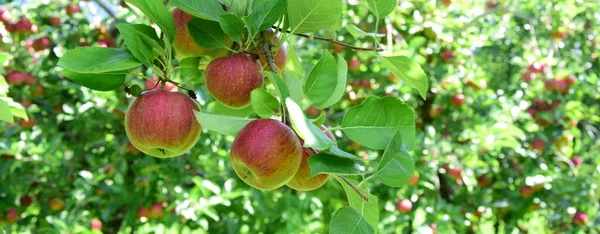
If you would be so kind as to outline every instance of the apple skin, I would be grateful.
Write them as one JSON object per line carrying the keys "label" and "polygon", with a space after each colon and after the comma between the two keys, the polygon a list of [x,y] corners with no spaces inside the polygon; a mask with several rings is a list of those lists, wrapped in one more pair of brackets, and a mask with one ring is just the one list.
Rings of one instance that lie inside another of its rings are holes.
{"label": "apple skin", "polygon": [[80,6],[74,3],[69,5],[68,5],[66,9],[66,13],[68,16],[72,16],[76,13],[82,12],[81,11]]}
{"label": "apple skin", "polygon": [[5,76],[7,84],[18,85],[19,85],[23,83],[24,81],[24,77],[22,73],[17,71],[14,71]]}
{"label": "apple skin", "polygon": [[51,47],[51,42],[49,38],[45,37],[42,37],[37,39],[33,42],[32,46],[35,51],[39,51],[47,49]]}
{"label": "apple skin", "polygon": [[576,167],[580,166],[582,163],[582,159],[578,156],[574,156],[572,160],[573,165]]}
{"label": "apple skin", "polygon": [[94,230],[101,231],[102,227],[102,222],[98,219],[92,219],[91,222],[91,230]]}
{"label": "apple skin", "polygon": [[[309,191],[317,189],[324,185],[329,179],[329,174],[320,174],[310,178],[311,169],[308,161],[314,154],[320,152],[309,148],[303,148],[302,161],[300,167],[293,178],[289,181],[286,185],[291,188],[298,191]],[[333,134],[329,131],[324,133],[331,139],[335,141],[336,140]],[[323,131],[328,129],[324,126],[320,126]],[[304,145],[303,140],[300,140],[301,144]]]}
{"label": "apple skin", "polygon": [[199,111],[197,104],[190,98],[182,93],[174,92],[170,92],[160,89],[154,89],[144,92],[131,103],[125,117],[125,129],[130,142],[138,149],[146,154],[157,157],[162,158],[172,157],[180,155],[190,150],[196,143],[199,139],[201,131],[201,125],[197,122],[193,110]]}
{"label": "apple skin", "polygon": [[577,226],[582,226],[586,224],[589,220],[589,217],[584,213],[579,211],[577,212],[576,212],[572,219],[573,223]]}
{"label": "apple skin", "polygon": [[15,223],[19,218],[19,213],[16,209],[12,208],[7,211],[6,220],[7,223]]}
{"label": "apple skin", "polygon": [[144,208],[143,206],[138,208],[137,213],[138,217],[145,217],[145,218],[149,217],[149,211],[145,206]]}
{"label": "apple skin", "polygon": [[[190,57],[198,57],[207,55],[208,56],[215,58],[228,55],[230,50],[224,49],[219,49],[209,50],[198,45],[190,34],[189,29],[187,25],[188,22],[195,18],[194,16],[187,13],[179,9],[175,9],[172,13],[173,18],[175,23],[175,40],[173,44],[176,54],[177,59],[180,60]],[[226,45],[229,45],[233,43],[230,39],[226,39]]]}
{"label": "apple skin", "polygon": [[349,61],[348,62],[348,70],[352,72],[358,72],[360,67],[360,61],[357,59],[353,59]]}
{"label": "apple skin", "polygon": [[462,94],[457,94],[453,96],[452,95],[451,102],[452,106],[459,107],[463,105],[465,101],[465,96]]}
{"label": "apple skin", "polygon": [[245,182],[252,187],[262,190],[271,190],[276,189],[286,184],[293,178],[300,167],[302,160],[302,146],[300,140],[292,129],[279,121],[271,119],[258,119],[247,124],[238,134],[231,147],[230,154],[230,162],[237,175]]}
{"label": "apple skin", "polygon": [[208,64],[205,73],[205,83],[208,90],[216,100],[223,104],[232,108],[244,108],[250,104],[250,94],[254,89],[262,87],[264,83],[264,79],[260,72],[261,68],[252,57],[248,55],[239,54],[230,56],[222,57],[215,59]]}
{"label": "apple skin", "polygon": [[52,211],[56,211],[61,210],[63,209],[65,205],[63,201],[58,198],[54,198],[49,201],[49,205]]}
{"label": "apple skin", "polygon": [[397,210],[401,212],[401,213],[405,213],[410,211],[411,209],[412,211],[412,203],[411,201],[407,199],[402,199],[404,200],[399,201],[396,205]]}

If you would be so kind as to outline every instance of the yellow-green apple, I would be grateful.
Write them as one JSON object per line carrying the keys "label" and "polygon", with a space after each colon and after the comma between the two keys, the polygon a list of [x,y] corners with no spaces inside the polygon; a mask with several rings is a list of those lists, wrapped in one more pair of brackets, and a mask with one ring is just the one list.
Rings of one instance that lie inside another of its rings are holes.
{"label": "yellow-green apple", "polygon": [[[176,54],[177,59],[181,60],[188,57],[198,57],[207,55],[214,58],[227,55],[230,52],[226,49],[219,49],[209,50],[198,45],[190,34],[189,29],[187,23],[196,17],[187,13],[179,9],[175,9],[172,13],[173,18],[175,23],[175,40],[173,44]],[[233,42],[228,38],[226,40],[226,46],[230,46]]]}
{"label": "yellow-green apple", "polygon": [[205,74],[205,83],[208,90],[216,100],[223,104],[232,108],[242,108],[250,105],[250,94],[254,89],[262,87],[264,82],[263,76],[259,73],[261,69],[259,64],[250,56],[245,54],[239,54],[219,58],[212,60],[207,66]]}
{"label": "yellow-green apple", "polygon": [[[320,174],[310,178],[311,170],[308,160],[316,153],[319,151],[309,148],[303,148],[302,159],[301,164],[298,170],[294,176],[286,185],[291,188],[300,191],[307,191],[314,190],[322,186],[328,181],[329,175],[327,174]],[[335,141],[335,136],[330,132],[328,131],[324,133],[331,139]],[[323,131],[328,129],[324,126],[320,126]],[[299,141],[303,144],[302,140]]]}
{"label": "yellow-green apple", "polygon": [[91,230],[94,230],[101,231],[102,227],[102,222],[98,219],[92,219],[91,222]]}
{"label": "yellow-green apple", "polygon": [[402,201],[397,202],[396,206],[397,210],[403,213],[409,212],[412,208],[412,203],[411,201],[407,199],[400,200]]}
{"label": "yellow-green apple", "polygon": [[16,209],[12,208],[7,211],[6,220],[7,223],[12,223],[16,222],[19,218],[19,213]]}
{"label": "yellow-green apple", "polygon": [[56,211],[61,210],[63,209],[65,205],[63,201],[61,199],[57,198],[54,198],[49,201],[49,205],[51,209],[51,210]]}
{"label": "yellow-green apple", "polygon": [[289,182],[294,176],[300,167],[302,159],[302,146],[299,139],[293,130],[281,122],[273,119],[258,119],[247,124],[237,135],[231,147],[230,154],[230,162],[237,175],[245,182],[252,187],[263,190],[271,190],[279,188]]}
{"label": "yellow-green apple", "polygon": [[161,89],[154,89],[143,92],[131,103],[125,117],[125,128],[129,141],[138,149],[146,154],[157,157],[162,158],[172,157],[180,155],[190,150],[196,143],[200,136],[202,126],[197,122],[193,110],[199,111],[197,104],[190,98],[183,93],[166,91]]}

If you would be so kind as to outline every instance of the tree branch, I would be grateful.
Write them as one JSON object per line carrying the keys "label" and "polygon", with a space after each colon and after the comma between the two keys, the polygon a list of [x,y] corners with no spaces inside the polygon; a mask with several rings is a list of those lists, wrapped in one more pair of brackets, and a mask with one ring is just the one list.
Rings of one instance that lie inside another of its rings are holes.
{"label": "tree branch", "polygon": [[103,2],[99,0],[94,0],[103,10],[113,18],[116,18],[115,13],[110,10],[104,3],[105,2]]}
{"label": "tree branch", "polygon": [[[345,47],[347,47],[357,51],[374,51],[381,52],[385,50],[383,48],[363,47],[359,47],[344,43],[333,39],[315,36],[312,36],[304,34],[298,34],[294,33],[293,35],[294,35],[310,39],[313,39],[325,41],[336,44],[341,45]],[[281,32],[290,33],[292,33],[288,30],[284,30],[280,28],[273,26],[272,28]]]}
{"label": "tree branch", "polygon": [[[277,74],[276,66],[274,60],[271,48],[272,45],[270,41],[267,40],[266,33],[265,31],[262,31],[261,34],[260,53],[264,55],[266,59],[268,65],[270,69],[273,73]],[[289,114],[287,110],[284,105],[285,100],[281,100],[280,107],[282,111],[282,123],[283,121],[285,125],[291,126],[291,122],[289,119]]]}

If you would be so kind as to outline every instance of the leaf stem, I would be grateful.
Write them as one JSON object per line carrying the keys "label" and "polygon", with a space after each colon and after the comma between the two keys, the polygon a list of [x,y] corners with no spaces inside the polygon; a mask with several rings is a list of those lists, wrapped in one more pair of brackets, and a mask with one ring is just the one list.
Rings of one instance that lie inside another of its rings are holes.
{"label": "leaf stem", "polygon": [[[308,35],[304,34],[293,33],[293,36],[294,35],[310,39],[313,39],[325,41],[336,44],[341,45],[345,47],[347,47],[357,51],[374,51],[381,52],[385,50],[383,48],[365,47],[359,47],[348,44],[343,42],[337,41],[333,39],[315,36]],[[272,28],[281,32],[292,33],[288,30],[284,30],[280,28],[273,26]]]}
{"label": "leaf stem", "polygon": [[359,188],[346,178],[343,176],[338,176],[338,178],[339,178],[351,187],[361,198],[367,202],[369,202],[368,196],[367,196],[360,191]]}

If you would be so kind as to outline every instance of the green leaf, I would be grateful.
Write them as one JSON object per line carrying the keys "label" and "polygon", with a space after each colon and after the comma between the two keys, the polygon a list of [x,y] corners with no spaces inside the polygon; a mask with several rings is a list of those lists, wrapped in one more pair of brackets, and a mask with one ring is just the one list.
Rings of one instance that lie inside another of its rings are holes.
{"label": "green leaf", "polygon": [[291,72],[295,74],[296,77],[302,81],[304,78],[304,73],[302,65],[299,57],[294,46],[295,44],[294,42],[290,42],[290,46],[288,46],[288,49],[286,59],[286,63],[284,75]]}
{"label": "green leaf", "polygon": [[124,40],[128,50],[141,62],[148,67],[150,67],[153,65],[153,61],[160,55],[153,50],[152,45],[146,44],[146,38],[142,38],[142,32],[138,33],[137,30],[133,25],[125,23],[121,23],[116,26]]}
{"label": "green leaf", "polygon": [[3,99],[10,107],[10,112],[12,113],[13,117],[16,117],[21,118],[25,120],[28,120],[29,118],[27,115],[26,110],[20,103],[16,102],[11,98],[0,98],[1,99]]}
{"label": "green leaf", "polygon": [[[368,202],[364,199],[349,185],[345,182],[338,178],[336,178],[342,185],[348,198],[348,202],[350,206],[358,211],[369,223],[372,227],[376,227],[379,221],[379,217],[378,200],[377,196],[371,194],[365,189],[358,187],[357,188],[362,194],[367,196]],[[356,181],[349,180],[351,183],[358,184],[354,182]]]}
{"label": "green leaf", "polygon": [[351,207],[346,206],[339,209],[334,213],[331,220],[329,234],[370,234],[375,233],[374,229],[369,224],[365,218],[355,209]]}
{"label": "green leaf", "polygon": [[208,114],[200,112],[194,111],[197,121],[201,124],[202,128],[222,134],[227,135],[236,135],[245,125],[254,120],[254,119],[243,118],[230,116],[216,115]]}
{"label": "green leaf", "polygon": [[126,70],[140,66],[142,63],[134,58],[132,54],[122,49],[118,48],[85,47],[84,47],[79,48],[67,52],[61,57],[57,65],[77,73],[93,73],[97,74],[101,73]]}
{"label": "green leaf", "polygon": [[382,65],[392,72],[395,76],[399,78],[411,88],[417,89],[423,99],[426,99],[426,96],[428,88],[428,77],[418,64],[411,59],[405,56],[399,56],[387,57],[381,56]]}
{"label": "green leaf", "polygon": [[384,184],[391,187],[400,187],[406,184],[407,181],[412,177],[414,169],[414,162],[408,150],[403,142],[400,132],[397,132],[387,146],[381,158],[381,161],[375,174],[378,179]]}
{"label": "green leaf", "polygon": [[397,131],[401,132],[403,141],[409,150],[413,148],[415,144],[415,116],[414,112],[410,107],[394,97],[386,97],[380,98],[372,95],[361,104],[352,108],[347,112],[342,121],[343,132],[352,140],[367,147],[378,150],[385,149]]}
{"label": "green leaf", "polygon": [[385,34],[370,33],[366,32],[363,31],[353,24],[349,24],[345,26],[345,28],[355,39],[359,39],[363,37],[371,37],[380,38],[385,36]]}
{"label": "green leaf", "polygon": [[304,141],[304,147],[311,148],[318,150],[324,150],[330,147],[335,144],[335,141],[331,139],[317,126],[312,123],[304,114],[301,108],[294,101],[289,98],[288,97],[285,101],[289,114],[289,118],[295,131]]}
{"label": "green leaf", "polygon": [[13,56],[11,54],[4,52],[0,52],[0,65],[5,63],[7,61],[11,59],[12,59]]}
{"label": "green leaf", "polygon": [[224,105],[219,102],[214,102],[213,113],[217,115],[223,115],[239,117],[247,117],[254,113],[254,111],[251,105],[248,106],[240,109],[235,109],[228,107]]}
{"label": "green leaf", "polygon": [[367,0],[369,10],[378,18],[380,18],[384,17],[393,12],[397,5],[398,5],[397,0]]}
{"label": "green leaf", "polygon": [[295,1],[288,1],[287,8],[287,20],[289,23],[292,33],[312,33],[321,30],[336,30],[341,28],[342,16],[343,9],[342,5],[342,1],[336,0],[311,0]]}
{"label": "green leaf", "polygon": [[180,71],[182,76],[184,77],[188,77],[193,78],[201,76],[201,72],[199,69],[200,59],[197,57],[187,57],[189,58],[182,59],[179,64]]}
{"label": "green leaf", "polygon": [[175,26],[173,18],[168,8],[164,5],[162,1],[134,0],[127,0],[125,1],[133,5],[139,9],[157,25],[160,27],[160,28],[171,42],[175,39]]}
{"label": "green leaf", "polygon": [[297,103],[301,103],[304,98],[303,87],[302,81],[293,73],[291,72],[284,72],[283,74],[285,83],[289,89],[289,94],[291,99],[295,101]]}
{"label": "green leaf", "polygon": [[326,114],[324,113],[322,113],[315,119],[310,120],[317,126],[321,126],[325,123],[326,119]]}
{"label": "green leaf", "polygon": [[326,102],[332,95],[336,89],[338,77],[337,74],[337,68],[335,59],[332,54],[328,51],[324,51],[323,55],[317,64],[313,68],[310,73],[304,85],[304,92],[307,98],[314,103],[318,103],[321,104]]}
{"label": "green leaf", "polygon": [[0,94],[4,94],[8,92],[9,86],[4,77],[5,76],[0,75]]}
{"label": "green leaf", "polygon": [[218,22],[200,19],[201,18],[195,18],[187,23],[189,30],[190,34],[194,39],[197,44],[207,49],[217,49],[221,48],[226,47],[226,36]]}
{"label": "green leaf", "polygon": [[288,0],[252,0],[251,10],[248,15],[249,16],[244,17],[244,21],[246,22],[249,29],[250,35],[255,35],[257,32],[265,30],[269,28],[276,23],[283,14]]}
{"label": "green leaf", "polygon": [[326,152],[321,152],[310,157],[308,161],[311,169],[311,178],[319,174],[326,174],[349,175],[360,175],[368,173],[360,169],[359,165],[356,161],[349,159],[345,158],[337,157]]}
{"label": "green leaf", "polygon": [[234,14],[219,14],[218,17],[219,20],[219,24],[224,32],[233,40],[239,42],[241,42],[245,32],[245,25],[243,20]]}
{"label": "green leaf", "polygon": [[223,0],[222,3],[228,8],[227,12],[231,12],[239,17],[243,17],[246,15],[247,9],[251,4],[252,0]]}
{"label": "green leaf", "polygon": [[323,109],[333,105],[340,101],[342,98],[346,87],[347,81],[347,74],[348,66],[342,55],[338,55],[337,61],[336,72],[337,76],[336,82],[334,86],[329,88],[334,88],[330,94],[329,98],[325,101],[321,103],[314,103],[313,106],[319,109]]}
{"label": "green leaf", "polygon": [[[197,17],[205,19],[214,21],[218,21],[218,15],[226,13],[225,12],[218,0],[201,0],[197,1],[183,0],[170,0],[169,3],[186,12]],[[242,1],[236,0],[231,2],[237,4]]]}
{"label": "green leaf", "polygon": [[108,91],[113,90],[119,87],[124,83],[127,71],[114,72],[106,73],[90,74],[86,73],[80,73],[68,70],[63,70],[61,73],[66,77],[79,84],[88,88],[100,91]]}
{"label": "green leaf", "polygon": [[261,71],[261,73],[269,79],[275,87],[278,92],[280,96],[280,100],[284,100],[290,96],[290,92],[287,86],[284,81],[278,74],[271,72],[265,71]]}
{"label": "green leaf", "polygon": [[279,109],[280,105],[279,101],[264,89],[262,88],[252,90],[251,95],[251,99],[252,107],[259,116],[263,118],[268,118],[272,116],[277,109]]}
{"label": "green leaf", "polygon": [[356,155],[348,153],[340,149],[336,146],[332,146],[327,150],[325,152],[331,155],[343,158],[345,158],[353,160],[362,160],[362,158]]}
{"label": "green leaf", "polygon": [[0,100],[0,120],[9,123],[14,123],[13,115],[12,114],[9,104],[5,101],[1,99]]}

